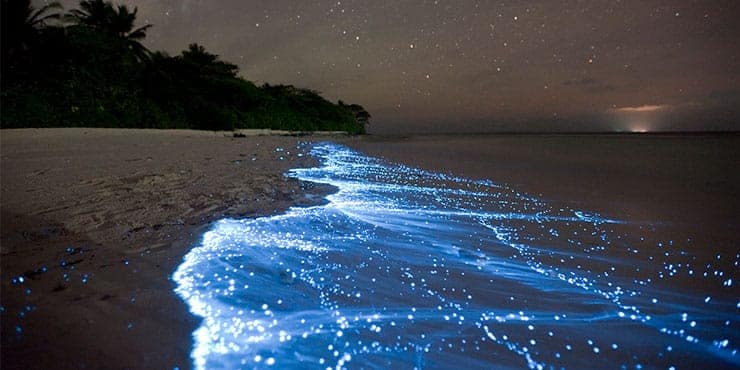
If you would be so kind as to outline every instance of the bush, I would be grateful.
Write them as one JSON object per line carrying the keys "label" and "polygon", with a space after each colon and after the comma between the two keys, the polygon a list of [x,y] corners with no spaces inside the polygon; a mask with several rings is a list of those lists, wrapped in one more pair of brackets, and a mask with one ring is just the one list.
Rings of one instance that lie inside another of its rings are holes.
{"label": "bush", "polygon": [[[238,76],[238,67],[206,51],[204,47],[193,44],[179,55],[172,57],[162,52],[149,53],[140,43],[148,26],[134,30],[135,8],[132,13],[124,6],[117,7],[99,0],[81,1],[81,9],[71,10],[73,24],[52,27],[23,15],[35,13],[29,4],[2,0],[3,19],[19,19],[23,21],[3,22],[3,36],[2,51],[2,65],[0,127],[52,127],[75,126],[102,127],[190,128],[206,130],[232,130],[236,128],[263,128],[304,131],[329,130],[363,134],[369,115],[360,106],[330,103],[316,91],[283,85],[264,85],[260,87]],[[28,6],[25,13],[17,5]]]}

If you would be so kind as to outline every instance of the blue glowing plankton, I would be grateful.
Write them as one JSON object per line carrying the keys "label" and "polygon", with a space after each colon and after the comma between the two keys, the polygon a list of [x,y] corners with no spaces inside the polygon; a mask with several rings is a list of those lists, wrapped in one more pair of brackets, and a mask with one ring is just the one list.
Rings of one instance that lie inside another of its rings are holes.
{"label": "blue glowing plankton", "polygon": [[597,214],[553,205],[489,181],[474,181],[388,163],[334,144],[315,145],[310,152],[322,162],[320,168],[294,169],[288,175],[304,181],[334,185],[337,189],[322,206],[291,209],[283,215],[241,220],[227,219],[217,222],[175,272],[176,291],[203,321],[194,334],[193,363],[196,368],[533,368],[737,368],[737,319],[740,305],[734,280],[740,259],[737,254],[719,255],[707,262],[671,240],[653,240],[644,226],[607,219]]}

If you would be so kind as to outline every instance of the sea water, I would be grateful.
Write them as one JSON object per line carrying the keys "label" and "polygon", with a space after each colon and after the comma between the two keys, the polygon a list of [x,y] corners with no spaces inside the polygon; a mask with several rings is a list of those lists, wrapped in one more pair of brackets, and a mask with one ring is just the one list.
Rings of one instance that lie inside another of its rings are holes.
{"label": "sea water", "polygon": [[225,219],[215,223],[175,272],[176,291],[203,322],[194,333],[193,366],[200,369],[229,368],[364,368],[372,369],[489,368],[739,368],[738,352],[740,300],[736,283],[740,252],[694,253],[692,248],[712,248],[663,238],[659,224],[640,224],[548,202],[491,181],[478,181],[412,168],[370,157],[336,144],[318,144],[310,151],[322,164],[315,168],[290,170],[289,177],[336,187],[323,206],[291,209],[281,215],[251,219]]}

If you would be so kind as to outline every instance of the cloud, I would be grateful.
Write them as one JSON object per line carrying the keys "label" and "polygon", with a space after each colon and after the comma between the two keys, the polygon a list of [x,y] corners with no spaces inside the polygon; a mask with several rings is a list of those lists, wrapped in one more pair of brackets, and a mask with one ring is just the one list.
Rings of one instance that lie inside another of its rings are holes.
{"label": "cloud", "polygon": [[643,106],[627,107],[615,108],[611,109],[612,112],[623,113],[636,113],[649,112],[653,112],[666,109],[671,106],[667,105],[641,105]]}

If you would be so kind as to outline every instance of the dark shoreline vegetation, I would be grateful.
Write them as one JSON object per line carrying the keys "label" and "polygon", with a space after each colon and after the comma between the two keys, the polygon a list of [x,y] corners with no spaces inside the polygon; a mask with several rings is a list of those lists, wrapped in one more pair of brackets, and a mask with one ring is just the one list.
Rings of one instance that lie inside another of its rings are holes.
{"label": "dark shoreline vegetation", "polygon": [[238,75],[238,67],[205,50],[201,45],[193,44],[179,55],[171,56],[161,51],[149,51],[141,43],[151,25],[135,28],[137,10],[101,0],[81,0],[78,9],[63,13],[59,3],[51,3],[38,9],[32,7],[29,0],[2,0],[1,25],[2,69],[0,73],[0,128],[46,127],[186,128],[208,130],[224,130],[259,128],[300,131],[344,131],[354,134],[364,133],[370,116],[361,105],[329,102],[316,91],[287,85],[256,85]]}

